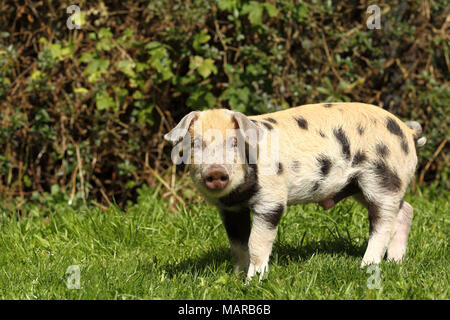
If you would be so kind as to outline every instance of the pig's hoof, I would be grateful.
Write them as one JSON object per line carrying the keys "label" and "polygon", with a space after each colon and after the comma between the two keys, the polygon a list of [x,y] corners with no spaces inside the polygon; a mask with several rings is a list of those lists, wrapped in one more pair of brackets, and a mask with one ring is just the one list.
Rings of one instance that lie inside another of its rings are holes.
{"label": "pig's hoof", "polygon": [[247,275],[247,282],[248,282],[257,274],[259,274],[259,281],[261,281],[263,279],[264,275],[268,273],[269,270],[268,265],[268,260],[266,260],[266,261],[259,265],[260,266],[256,266],[254,265],[256,264],[250,263]]}

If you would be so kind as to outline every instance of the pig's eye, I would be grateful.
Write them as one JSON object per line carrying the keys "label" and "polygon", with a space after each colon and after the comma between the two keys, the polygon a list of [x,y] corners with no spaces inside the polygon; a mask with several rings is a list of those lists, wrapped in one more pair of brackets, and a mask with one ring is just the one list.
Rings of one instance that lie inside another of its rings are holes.
{"label": "pig's eye", "polygon": [[231,148],[235,148],[237,145],[237,138],[235,137],[233,137],[229,139],[228,142],[228,146]]}
{"label": "pig's eye", "polygon": [[201,139],[197,138],[196,137],[193,141],[193,148],[197,149],[201,149],[202,147],[202,143]]}

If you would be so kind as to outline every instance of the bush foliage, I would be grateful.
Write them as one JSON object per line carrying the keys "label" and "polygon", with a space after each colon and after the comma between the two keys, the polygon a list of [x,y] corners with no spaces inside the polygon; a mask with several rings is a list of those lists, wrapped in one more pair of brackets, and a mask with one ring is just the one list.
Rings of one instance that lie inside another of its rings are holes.
{"label": "bush foliage", "polygon": [[[0,1],[0,192],[25,199],[35,192],[60,193],[75,201],[92,197],[108,203],[113,197],[118,204],[136,198],[138,187],[171,179],[170,148],[161,138],[181,117],[191,110],[225,107],[251,114],[270,112],[303,104],[327,101],[358,101],[382,106],[405,120],[414,119],[423,125],[429,143],[421,150],[417,179],[419,184],[432,184],[448,188],[448,147],[450,91],[448,83],[449,75],[448,1],[376,1],[381,10],[381,29],[369,29],[366,24],[370,1],[318,1],[170,0],[142,0],[138,1],[79,1],[80,15],[74,19],[66,10],[72,1]],[[68,29],[67,21],[80,24],[80,29]],[[172,193],[180,191],[171,178]]]}

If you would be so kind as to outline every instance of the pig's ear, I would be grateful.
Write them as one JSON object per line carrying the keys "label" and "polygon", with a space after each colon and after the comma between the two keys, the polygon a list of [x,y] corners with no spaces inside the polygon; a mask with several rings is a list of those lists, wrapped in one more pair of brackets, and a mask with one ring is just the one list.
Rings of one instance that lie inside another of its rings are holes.
{"label": "pig's ear", "polygon": [[255,145],[262,138],[265,133],[265,131],[258,126],[245,115],[239,112],[233,111],[232,114],[238,125],[239,131],[249,144]]}
{"label": "pig's ear", "polygon": [[196,120],[198,117],[200,113],[199,111],[194,111],[182,118],[182,119],[170,132],[164,135],[164,139],[167,141],[172,142],[170,143],[175,144],[184,138],[187,133],[192,122]]}

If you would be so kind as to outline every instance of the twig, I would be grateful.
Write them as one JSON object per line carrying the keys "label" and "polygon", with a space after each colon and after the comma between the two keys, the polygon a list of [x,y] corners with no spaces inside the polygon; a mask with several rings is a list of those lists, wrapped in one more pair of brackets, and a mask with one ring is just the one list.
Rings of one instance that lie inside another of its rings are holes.
{"label": "twig", "polygon": [[161,120],[164,124],[164,125],[169,132],[171,128],[170,127],[168,122],[166,118],[166,116],[162,111],[156,104],[155,107],[155,108],[159,114],[161,118]]}
{"label": "twig", "polygon": [[94,175],[92,175],[92,177],[96,183],[99,187],[100,191],[101,194],[108,204],[110,206],[112,206],[112,204],[107,195],[103,186],[103,185],[99,179]]}
{"label": "twig", "polygon": [[227,66],[227,53],[228,47],[225,42],[221,33],[220,28],[216,19],[214,19],[214,23],[216,31],[217,34],[222,45],[224,50],[223,61],[223,68],[226,75],[227,75],[228,81],[230,84],[232,81],[231,76],[228,74],[226,66]]}
{"label": "twig", "polygon": [[425,174],[428,170],[430,167],[432,163],[443,149],[447,141],[447,138],[444,138],[434,153],[431,158],[427,163],[422,171],[420,175],[419,181],[419,185],[422,185],[424,178]]}
{"label": "twig", "polygon": [[70,197],[68,203],[70,205],[72,205],[73,200],[76,190],[76,174],[78,170],[78,166],[79,164],[77,163],[76,167],[72,174],[72,189]]}
{"label": "twig", "polygon": [[179,196],[177,194],[163,178],[155,171],[149,166],[147,167],[150,172],[151,173],[170,191],[175,198],[185,206],[186,204],[183,199]]}
{"label": "twig", "polygon": [[91,203],[98,207],[99,207],[103,210],[106,211],[108,208],[105,206],[95,201],[91,201]]}
{"label": "twig", "polygon": [[323,42],[324,49],[327,57],[327,59],[334,74],[339,81],[342,82],[342,79],[337,72],[334,67],[332,59],[330,55],[326,40],[324,35],[322,31],[321,33],[320,31]]}
{"label": "twig", "polygon": [[80,179],[82,196],[83,202],[86,203],[85,193],[84,184],[84,179],[83,175],[82,166],[83,166],[79,148],[79,146],[80,145],[76,144],[76,153],[78,165],[78,170]]}
{"label": "twig", "polygon": [[[175,190],[174,189],[175,185],[176,169],[176,164],[174,163],[172,164],[171,181],[171,189]],[[174,202],[173,198],[171,196],[169,203],[170,201],[169,205],[172,207],[173,206],[173,202]]]}

